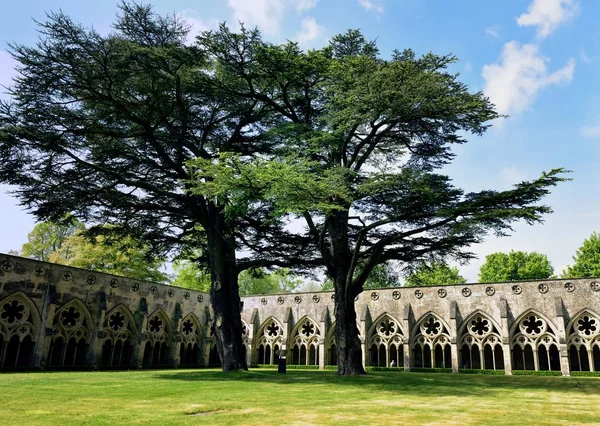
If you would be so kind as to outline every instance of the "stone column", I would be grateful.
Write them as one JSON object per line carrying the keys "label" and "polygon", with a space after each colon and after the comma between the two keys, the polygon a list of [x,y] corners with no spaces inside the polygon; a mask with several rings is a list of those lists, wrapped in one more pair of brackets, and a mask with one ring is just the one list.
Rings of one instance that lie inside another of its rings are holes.
{"label": "stone column", "polygon": [[[450,338],[451,360],[451,367],[453,373],[458,373],[459,365],[458,349],[457,340],[459,336],[457,334],[457,314],[458,308],[456,302],[452,301],[450,305],[450,324],[449,322],[450,330]],[[446,368],[449,366],[445,366]]]}
{"label": "stone column", "polygon": [[405,334],[403,341],[404,372],[410,372],[412,364],[412,349],[411,345],[412,339],[410,323],[410,304],[406,304],[402,310],[402,324]]}
{"label": "stone column", "polygon": [[143,367],[143,363],[144,350],[147,339],[145,331],[147,327],[147,323],[148,319],[147,315],[143,315],[139,332],[137,337],[138,343],[133,345],[132,364],[133,366],[137,366],[138,369]]}
{"label": "stone column", "polygon": [[105,320],[106,309],[100,310],[98,321],[94,325],[91,335],[90,349],[87,358],[86,363],[92,366],[94,370],[99,369],[101,362],[102,349],[105,336],[105,333],[103,329],[103,325]]}
{"label": "stone column", "polygon": [[404,370],[405,372],[409,372],[411,368],[412,360],[412,351],[410,345],[410,340],[408,337],[404,339],[403,348],[404,366]]}
{"label": "stone column", "polygon": [[47,358],[53,336],[53,332],[52,327],[56,309],[56,305],[53,303],[49,303],[47,307],[47,312],[45,318],[43,316],[33,356],[32,365],[44,369],[49,361]]}
{"label": "stone column", "polygon": [[[567,345],[564,315],[563,303],[561,298],[557,297],[555,300],[555,304],[556,314],[555,323],[557,324],[558,332],[558,347],[560,358],[560,364],[562,375],[566,376],[570,376],[570,367],[568,357],[568,350]],[[592,368],[593,362],[590,365]]]}
{"label": "stone column", "polygon": [[499,304],[501,319],[501,331],[500,329],[502,347],[503,351],[504,365],[505,375],[512,375],[512,365],[511,361],[512,357],[510,342],[510,331],[508,323],[508,310],[507,303],[506,299],[501,299]]}

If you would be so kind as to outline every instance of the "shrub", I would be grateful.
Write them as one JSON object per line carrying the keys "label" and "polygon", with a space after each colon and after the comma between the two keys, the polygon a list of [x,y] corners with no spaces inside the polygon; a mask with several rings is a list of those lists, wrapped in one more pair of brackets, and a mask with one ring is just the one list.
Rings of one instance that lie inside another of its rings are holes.
{"label": "shrub", "polygon": [[513,375],[524,376],[561,376],[563,372],[559,371],[551,371],[543,370],[545,371],[525,370],[513,370],[512,373]]}

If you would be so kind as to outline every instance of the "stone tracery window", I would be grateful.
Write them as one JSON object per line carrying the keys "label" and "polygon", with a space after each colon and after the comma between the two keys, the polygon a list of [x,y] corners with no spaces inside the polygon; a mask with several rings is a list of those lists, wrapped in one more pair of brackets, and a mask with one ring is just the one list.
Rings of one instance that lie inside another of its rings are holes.
{"label": "stone tracery window", "polygon": [[35,345],[35,338],[39,329],[39,319],[31,301],[28,297],[23,294],[14,294],[9,296],[0,302],[0,369],[6,369],[29,366]]}
{"label": "stone tracery window", "polygon": [[567,329],[567,345],[569,357],[570,371],[600,371],[600,321],[597,315],[588,311],[584,311],[571,320]]}
{"label": "stone tracery window", "polygon": [[431,313],[424,316],[417,324],[415,329],[416,333],[412,340],[413,362],[414,367],[421,368],[428,368],[432,367],[443,368],[451,368],[451,362],[450,335],[447,328],[436,314]]}
{"label": "stone tracery window", "polygon": [[167,317],[163,312],[159,310],[148,317],[146,334],[147,338],[144,350],[143,365],[150,366],[164,365],[168,363],[169,351],[169,346],[171,339],[171,329]]}
{"label": "stone tracery window", "polygon": [[459,368],[466,369],[504,369],[504,358],[500,334],[498,328],[493,324],[492,320],[482,313],[476,313],[467,319],[459,331],[460,338],[459,345],[460,352],[459,357]]}
{"label": "stone tracery window", "polygon": [[404,366],[404,344],[403,346],[404,335],[397,321],[389,316],[385,315],[373,324],[372,329],[373,330],[369,339],[369,365],[374,366],[390,366],[393,360],[394,367]]}
{"label": "stone tracery window", "polygon": [[305,316],[294,329],[296,330],[291,337],[291,360],[290,364],[297,365],[319,365],[319,349],[320,331],[316,323],[309,318]]}
{"label": "stone tracery window", "polygon": [[86,358],[91,337],[91,320],[86,308],[78,299],[69,302],[57,310],[54,319],[52,330],[53,335],[48,355],[48,365],[51,367],[71,367],[84,366],[86,363]]}
{"label": "stone tracery window", "polygon": [[180,364],[187,365],[192,365],[200,363],[200,344],[202,335],[198,320],[193,313],[191,313],[184,317],[181,323],[181,339],[179,355],[180,360]]}
{"label": "stone tracery window", "polygon": [[102,348],[101,365],[105,367],[124,367],[132,365],[133,343],[133,339],[136,332],[136,328],[131,313],[126,307],[121,305],[116,307],[106,315],[104,327],[104,339]]}
{"label": "stone tracery window", "polygon": [[280,323],[273,319],[268,319],[261,327],[259,330],[257,343],[256,358],[256,362],[259,364],[274,364],[278,362],[279,358],[279,353],[283,346],[283,329]]}
{"label": "stone tracery window", "polygon": [[534,311],[530,311],[521,317],[518,321],[511,337],[511,345],[513,369],[518,370],[560,370],[560,357],[558,347],[558,340],[553,330],[549,325],[546,319]]}

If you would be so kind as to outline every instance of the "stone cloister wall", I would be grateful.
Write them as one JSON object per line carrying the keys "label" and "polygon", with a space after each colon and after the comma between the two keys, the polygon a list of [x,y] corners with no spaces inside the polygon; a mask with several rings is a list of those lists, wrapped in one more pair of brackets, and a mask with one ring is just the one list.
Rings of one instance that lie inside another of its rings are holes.
{"label": "stone cloister wall", "polygon": [[[404,366],[405,370],[426,367],[504,370],[508,375],[514,370],[557,370],[566,375],[575,370],[600,371],[600,279],[575,279],[370,290],[364,292],[355,300],[365,365]],[[211,317],[208,294],[195,291],[0,254],[0,367],[5,370],[16,368],[132,368],[178,366],[203,366],[219,363],[210,329]],[[332,291],[246,297],[242,299],[243,336],[248,362],[252,364],[276,364],[281,355],[286,354],[288,364],[324,365],[335,364],[334,303]]]}

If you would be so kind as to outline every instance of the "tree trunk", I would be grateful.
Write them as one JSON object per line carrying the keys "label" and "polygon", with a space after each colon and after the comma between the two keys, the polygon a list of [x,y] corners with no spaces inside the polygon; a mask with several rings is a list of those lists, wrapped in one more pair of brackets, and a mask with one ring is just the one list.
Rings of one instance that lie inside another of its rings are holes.
{"label": "tree trunk", "polygon": [[223,372],[242,369],[247,370],[245,351],[242,341],[242,326],[240,310],[240,300],[238,288],[238,277],[235,254],[235,241],[232,228],[220,210],[213,206],[211,210],[211,225],[207,233],[212,286],[210,293],[213,312],[213,333],[216,339],[217,350],[221,361]]}
{"label": "tree trunk", "polygon": [[336,292],[336,313],[335,311],[336,326],[335,330],[338,371],[338,375],[353,375],[366,374],[362,362],[362,355],[361,344],[356,319],[356,312],[354,302],[354,296],[344,291],[337,290],[345,288],[335,283]]}
{"label": "tree trunk", "polygon": [[355,291],[352,286],[352,275],[350,271],[352,254],[348,242],[348,211],[338,211],[333,214],[329,221],[329,232],[331,240],[331,262],[327,267],[334,282],[335,294],[336,343],[338,370],[338,375],[351,375],[366,374],[362,362],[362,354],[359,333],[356,323],[356,312],[354,303]]}

